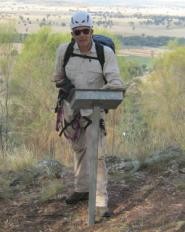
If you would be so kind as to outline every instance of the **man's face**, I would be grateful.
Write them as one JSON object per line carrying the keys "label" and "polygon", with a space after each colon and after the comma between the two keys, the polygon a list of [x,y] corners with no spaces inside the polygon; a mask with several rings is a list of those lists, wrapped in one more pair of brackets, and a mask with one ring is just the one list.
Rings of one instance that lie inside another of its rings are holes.
{"label": "man's face", "polygon": [[93,31],[92,28],[88,27],[77,27],[76,29],[75,27],[71,33],[73,37],[78,44],[78,45],[83,46],[89,46],[89,41],[90,43]]}

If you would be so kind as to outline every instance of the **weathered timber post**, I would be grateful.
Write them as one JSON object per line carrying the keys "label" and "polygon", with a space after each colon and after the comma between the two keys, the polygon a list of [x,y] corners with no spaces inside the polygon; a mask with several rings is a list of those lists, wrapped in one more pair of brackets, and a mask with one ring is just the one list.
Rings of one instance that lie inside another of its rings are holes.
{"label": "weathered timber post", "polygon": [[89,152],[90,161],[89,180],[89,191],[88,214],[88,224],[92,226],[95,222],[96,206],[96,195],[97,173],[97,169],[98,149],[99,131],[100,109],[114,109],[120,104],[123,99],[123,90],[110,90],[92,89],[75,89],[69,98],[70,104],[73,109],[93,109],[92,119],[92,123],[91,142],[94,146],[93,149],[87,146],[87,152]]}

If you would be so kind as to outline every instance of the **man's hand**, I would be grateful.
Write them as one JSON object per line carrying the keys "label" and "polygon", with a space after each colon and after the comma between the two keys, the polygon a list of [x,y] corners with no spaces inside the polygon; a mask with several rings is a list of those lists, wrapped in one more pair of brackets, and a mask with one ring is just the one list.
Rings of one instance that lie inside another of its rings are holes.
{"label": "man's hand", "polygon": [[103,89],[111,89],[116,90],[114,89],[119,90],[124,90],[125,89],[122,85],[113,83],[109,83],[105,84],[102,88]]}

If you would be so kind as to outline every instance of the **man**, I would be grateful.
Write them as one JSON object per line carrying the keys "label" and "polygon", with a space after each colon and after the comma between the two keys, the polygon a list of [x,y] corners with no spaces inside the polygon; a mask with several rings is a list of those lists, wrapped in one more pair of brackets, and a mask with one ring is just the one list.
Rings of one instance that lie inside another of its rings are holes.
{"label": "man", "polygon": [[[74,87],[80,89],[99,89],[103,88],[118,89],[123,89],[123,85],[121,80],[118,66],[114,52],[108,47],[104,46],[104,50],[105,62],[102,70],[100,63],[97,59],[85,58],[79,56],[84,55],[97,58],[95,44],[92,38],[93,32],[93,23],[91,15],[89,13],[82,11],[78,11],[71,17],[71,34],[74,41],[73,53],[78,55],[71,56],[65,67],[63,67],[65,54],[68,44],[63,44],[59,46],[56,59],[55,80],[57,86],[59,86],[66,80],[65,74]],[[78,134],[77,131],[77,127],[68,125],[65,131],[65,136],[71,140],[72,147],[75,152],[74,163],[75,185],[75,191],[66,200],[66,204],[75,204],[81,201],[88,199],[89,175],[89,158],[87,150],[87,146],[94,146],[91,143],[91,132],[92,128],[90,122],[92,114],[92,109],[81,109],[80,112],[74,112],[70,107],[68,102],[64,99],[63,103],[63,107],[65,122],[70,123],[76,116],[78,119]],[[108,205],[107,182],[107,175],[105,163],[103,156],[106,154],[105,147],[105,137],[104,116],[104,112],[101,113],[99,140],[98,160],[97,183],[96,202],[97,212],[103,216],[109,216]],[[104,79],[106,79],[106,85],[104,80]]]}

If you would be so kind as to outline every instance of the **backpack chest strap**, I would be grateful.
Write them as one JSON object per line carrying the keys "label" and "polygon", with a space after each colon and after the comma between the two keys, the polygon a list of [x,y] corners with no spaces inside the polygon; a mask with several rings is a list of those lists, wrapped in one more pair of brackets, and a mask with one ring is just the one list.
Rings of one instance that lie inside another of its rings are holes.
{"label": "backpack chest strap", "polygon": [[[74,46],[75,42],[73,39],[69,44],[64,55],[64,59],[63,66],[65,72],[65,67],[67,64],[70,58],[70,57],[75,56],[82,57],[80,58],[90,59],[88,60],[94,59],[99,60],[100,64],[102,68],[102,72],[103,70],[104,64],[105,62],[104,49],[103,45],[96,41],[93,42],[95,42],[95,46],[97,55],[97,57],[93,57],[85,55],[84,55],[73,53],[74,49]],[[105,77],[103,75],[104,82],[107,83],[107,81]]]}
{"label": "backpack chest strap", "polygon": [[99,60],[99,61],[101,65],[103,71],[104,62],[105,64],[104,50],[103,46],[100,43],[96,42],[95,41],[95,45],[97,56],[98,57],[93,57],[85,55],[73,53],[74,47],[74,45],[75,43],[73,39],[69,44],[64,55],[64,60],[63,64],[64,70],[71,56],[76,56],[87,59],[94,59]]}
{"label": "backpack chest strap", "polygon": [[86,55],[79,54],[75,53],[73,53],[72,52],[71,57],[76,57],[74,56],[78,57],[91,60],[92,59],[99,60],[98,57],[94,57]]}
{"label": "backpack chest strap", "polygon": [[[91,59],[98,60],[99,61],[103,71],[104,59],[104,55],[101,55],[101,54],[100,50],[98,55],[98,50],[97,52],[97,57],[95,57],[84,55],[73,53],[72,52],[71,57],[76,57],[74,56],[78,57],[91,60]],[[106,78],[103,76],[103,79],[106,85],[107,81]]]}

